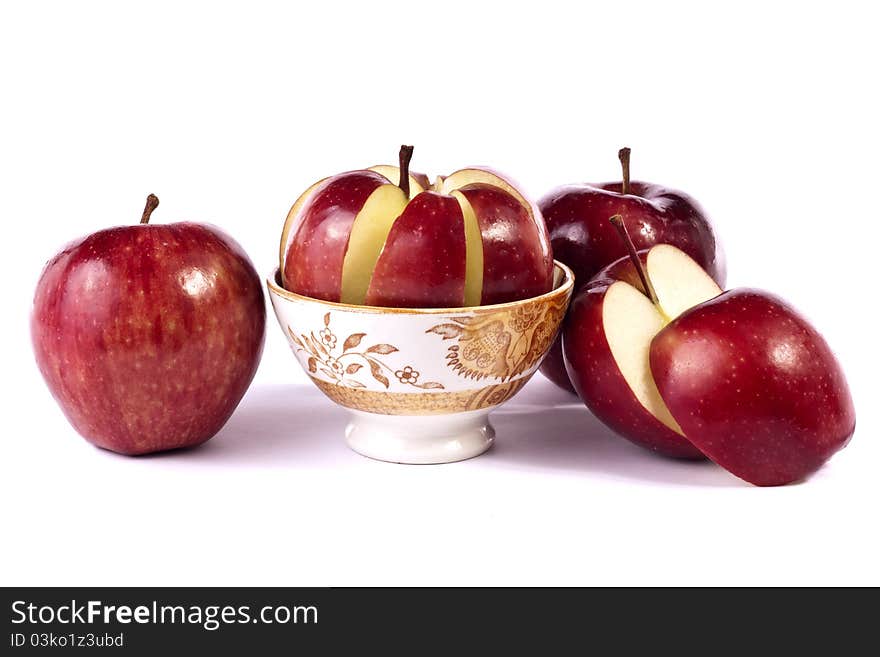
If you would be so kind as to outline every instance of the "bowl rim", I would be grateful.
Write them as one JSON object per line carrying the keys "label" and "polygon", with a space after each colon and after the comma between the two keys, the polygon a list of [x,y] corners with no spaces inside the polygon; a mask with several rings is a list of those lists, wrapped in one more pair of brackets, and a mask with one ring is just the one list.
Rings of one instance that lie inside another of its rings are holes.
{"label": "bowl rim", "polygon": [[447,307],[441,308],[422,308],[388,307],[351,304],[322,300],[292,292],[284,288],[278,283],[280,268],[276,267],[271,276],[265,279],[270,293],[294,301],[299,301],[315,303],[338,309],[345,309],[364,313],[381,314],[389,313],[422,315],[427,314],[458,314],[475,311],[490,312],[511,308],[531,302],[550,299],[567,294],[574,288],[574,273],[566,264],[554,259],[554,280],[556,270],[561,272],[563,277],[559,284],[551,290],[543,294],[510,302],[478,306]]}

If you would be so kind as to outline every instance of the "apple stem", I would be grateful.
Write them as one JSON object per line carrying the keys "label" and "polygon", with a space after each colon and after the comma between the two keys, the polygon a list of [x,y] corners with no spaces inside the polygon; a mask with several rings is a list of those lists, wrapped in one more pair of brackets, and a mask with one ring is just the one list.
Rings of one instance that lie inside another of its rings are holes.
{"label": "apple stem", "polygon": [[147,198],[145,207],[142,216],[140,220],[140,224],[146,224],[148,223],[152,213],[156,208],[159,204],[159,200],[157,196],[153,194],[149,194]]}
{"label": "apple stem", "polygon": [[399,153],[399,169],[400,173],[398,185],[408,199],[410,195],[409,166],[413,153],[414,147],[411,145],[401,145]]}
{"label": "apple stem", "polygon": [[631,149],[628,147],[624,147],[619,150],[618,155],[622,168],[622,188],[621,190],[622,194],[626,195],[630,194],[630,161]]}
{"label": "apple stem", "polygon": [[654,304],[658,305],[659,301],[656,293],[644,267],[638,255],[634,244],[624,224],[621,214],[616,214],[609,219],[615,227],[626,247],[628,255],[640,278],[647,295]]}

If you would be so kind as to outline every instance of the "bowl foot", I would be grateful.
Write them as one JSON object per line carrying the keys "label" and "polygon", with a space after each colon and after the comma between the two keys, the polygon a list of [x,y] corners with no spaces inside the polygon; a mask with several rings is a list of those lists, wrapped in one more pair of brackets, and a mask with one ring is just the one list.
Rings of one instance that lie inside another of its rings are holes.
{"label": "bowl foot", "polygon": [[488,410],[484,410],[446,415],[406,416],[383,415],[351,410],[352,418],[346,429],[346,441],[354,451],[371,458],[389,462],[411,464],[435,464],[459,461],[474,457],[486,451],[494,441],[495,431],[488,419]]}

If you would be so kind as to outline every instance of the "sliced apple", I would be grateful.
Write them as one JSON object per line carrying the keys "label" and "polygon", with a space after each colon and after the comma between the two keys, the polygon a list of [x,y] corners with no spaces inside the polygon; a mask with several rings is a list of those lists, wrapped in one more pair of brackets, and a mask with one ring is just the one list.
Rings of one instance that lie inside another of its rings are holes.
{"label": "sliced apple", "polygon": [[365,300],[367,305],[392,307],[461,307],[464,303],[466,264],[466,248],[464,219],[460,204],[455,198],[428,191],[418,195],[407,205],[403,213],[393,224],[375,267]]}
{"label": "sliced apple", "polygon": [[680,435],[684,434],[661,397],[651,372],[649,362],[651,341],[668,323],[690,308],[722,294],[721,288],[692,258],[676,247],[664,244],[653,247],[646,254],[646,270],[659,302],[654,304],[642,291],[623,281],[614,282],[607,290],[603,306],[603,322],[606,336],[613,356],[625,380],[642,406],[665,425]]}
{"label": "sliced apple", "polygon": [[389,183],[385,177],[370,171],[353,171],[334,176],[307,196],[301,208],[294,215],[288,239],[290,244],[283,262],[282,276],[284,287],[310,297],[336,302],[340,301],[343,263],[348,249],[349,237],[355,220],[372,193],[378,188]]}
{"label": "sliced apple", "polygon": [[667,323],[663,313],[640,291],[625,282],[619,281],[612,284],[606,292],[602,310],[602,319],[605,336],[615,362],[626,383],[640,404],[659,421],[680,435],[684,435],[660,396],[649,367],[650,346],[653,338]]}
{"label": "sliced apple", "polygon": [[280,256],[281,282],[289,290],[322,300],[352,304],[417,307],[472,306],[501,303],[543,294],[552,289],[553,264],[546,229],[538,211],[507,178],[486,169],[463,169],[447,177],[438,176],[434,187],[429,186],[427,176],[409,171],[412,146],[402,145],[399,154],[400,166],[380,165],[365,170],[351,171],[315,183],[299,198],[289,212],[282,233]]}
{"label": "sliced apple", "polygon": [[406,208],[408,201],[403,191],[395,184],[385,184],[375,189],[355,218],[352,227],[342,271],[341,302],[349,304],[363,304],[378,259],[394,222]]}
{"label": "sliced apple", "polygon": [[702,453],[688,441],[660,395],[650,369],[651,341],[666,325],[686,310],[721,294],[721,289],[686,253],[670,245],[659,245],[638,254],[658,299],[655,304],[646,294],[631,258],[621,259],[605,269],[585,287],[573,302],[563,339],[563,350],[569,376],[585,403],[597,417],[620,434],[638,444],[671,456],[687,458],[703,458]]}
{"label": "sliced apple", "polygon": [[519,197],[498,186],[482,183],[470,183],[453,192],[458,198],[467,200],[469,210],[473,212],[481,242],[479,263],[474,262],[473,267],[482,266],[482,290],[477,304],[485,305],[509,302],[542,294],[552,289],[553,263],[551,255],[545,249],[540,231],[535,230],[533,218]]}

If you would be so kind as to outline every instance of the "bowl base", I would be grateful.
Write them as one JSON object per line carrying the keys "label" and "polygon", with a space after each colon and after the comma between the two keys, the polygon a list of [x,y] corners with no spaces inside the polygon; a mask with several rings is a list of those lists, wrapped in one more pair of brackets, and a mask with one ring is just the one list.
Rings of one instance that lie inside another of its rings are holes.
{"label": "bowl base", "polygon": [[364,456],[383,461],[405,464],[435,464],[455,462],[475,457],[489,449],[494,441],[495,431],[488,419],[488,409],[454,414],[414,416],[384,415],[351,410],[352,417],[346,429],[346,440],[351,449]]}

